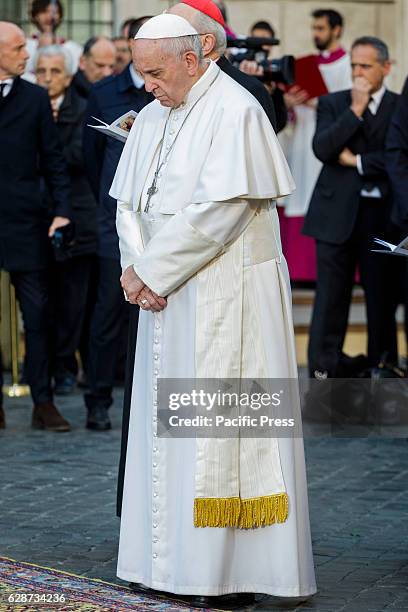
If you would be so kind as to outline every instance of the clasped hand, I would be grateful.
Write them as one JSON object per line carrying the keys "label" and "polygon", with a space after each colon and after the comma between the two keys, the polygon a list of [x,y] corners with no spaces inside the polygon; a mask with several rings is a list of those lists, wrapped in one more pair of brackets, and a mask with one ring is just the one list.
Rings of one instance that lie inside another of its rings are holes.
{"label": "clasped hand", "polygon": [[159,296],[148,287],[144,283],[136,273],[132,265],[131,264],[123,273],[120,279],[121,285],[129,302],[135,305],[139,305],[143,310],[155,312],[161,312],[167,305],[167,299]]}

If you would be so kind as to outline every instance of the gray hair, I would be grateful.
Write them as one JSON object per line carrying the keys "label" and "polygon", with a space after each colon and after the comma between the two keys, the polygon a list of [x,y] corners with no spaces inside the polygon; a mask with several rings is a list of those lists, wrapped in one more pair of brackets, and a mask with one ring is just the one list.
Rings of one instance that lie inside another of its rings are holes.
{"label": "gray hair", "polygon": [[351,50],[358,46],[372,46],[377,52],[377,58],[379,62],[383,64],[389,61],[389,52],[387,44],[379,38],[371,36],[364,36],[356,39],[351,46]]}
{"label": "gray hair", "polygon": [[214,34],[216,41],[216,45],[213,50],[220,56],[224,54],[227,47],[227,39],[225,30],[223,26],[215,20],[198,10],[194,8],[194,15],[193,26],[199,34]]}
{"label": "gray hair", "polygon": [[188,35],[174,38],[170,38],[160,39],[162,49],[167,53],[174,54],[179,60],[187,52],[194,52],[200,63],[203,61],[203,52],[200,37],[199,35]]}
{"label": "gray hair", "polygon": [[73,75],[75,71],[74,68],[74,62],[71,53],[65,48],[61,45],[54,44],[56,45],[50,45],[39,48],[36,54],[34,64],[36,69],[39,60],[42,56],[49,57],[59,56],[63,57],[64,61],[65,70],[68,75]]}

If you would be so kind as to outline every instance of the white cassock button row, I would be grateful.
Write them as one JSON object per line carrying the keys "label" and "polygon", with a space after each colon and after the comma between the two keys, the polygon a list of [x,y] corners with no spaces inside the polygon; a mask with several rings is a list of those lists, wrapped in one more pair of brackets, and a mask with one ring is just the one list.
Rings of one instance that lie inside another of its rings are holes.
{"label": "white cassock button row", "polygon": [[157,522],[153,522],[153,528],[157,529],[156,528],[158,527],[158,523]]}
{"label": "white cassock button row", "polygon": [[156,554],[158,553],[153,553],[153,558],[156,559],[158,555]]}
{"label": "white cassock button row", "polygon": [[154,354],[154,360],[157,361],[159,357],[159,355],[158,354]]}

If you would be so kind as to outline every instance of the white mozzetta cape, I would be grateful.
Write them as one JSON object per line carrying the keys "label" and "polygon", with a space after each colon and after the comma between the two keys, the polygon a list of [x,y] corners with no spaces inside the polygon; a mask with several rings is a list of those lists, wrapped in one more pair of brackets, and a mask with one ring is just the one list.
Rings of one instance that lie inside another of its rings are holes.
{"label": "white mozzetta cape", "polygon": [[[177,138],[156,197],[156,207],[162,215],[175,215],[158,236],[147,244],[142,244],[138,216],[124,213],[141,211],[140,204],[148,175],[158,151],[170,109],[161,106],[156,100],[141,111],[128,137],[110,192],[111,196],[126,206],[119,205],[117,222],[122,256],[122,267],[137,263],[138,273],[145,282],[160,295],[167,295],[218,253],[223,245],[212,243],[199,255],[197,229],[188,221],[189,213],[183,214],[188,208],[194,216],[200,203],[229,201],[238,198],[247,200],[279,198],[292,192],[294,188],[293,180],[278,141],[263,110],[254,97],[211,62],[205,74],[190,92],[187,103],[191,103],[202,94],[214,78],[217,78],[201,102],[193,111]],[[169,239],[174,236],[186,252],[197,253],[196,265],[176,277],[163,266],[163,259],[168,259]],[[157,262],[161,268],[161,281],[157,275]],[[134,256],[137,251],[139,256],[136,263]]]}
{"label": "white mozzetta cape", "polygon": [[[173,214],[192,203],[229,200],[236,197],[262,199],[273,199],[291,193],[295,187],[279,144],[262,109],[253,96],[218,68],[215,63],[211,64],[204,76],[206,84],[219,73],[215,82],[205,97],[204,109],[200,106],[182,129],[172,152],[168,174],[162,188],[159,203],[160,212]],[[109,194],[117,200],[133,204],[133,209],[138,210],[146,176],[160,142],[170,109],[162,106],[155,100],[140,112],[128,138]],[[187,177],[184,170],[187,166],[189,171]]]}

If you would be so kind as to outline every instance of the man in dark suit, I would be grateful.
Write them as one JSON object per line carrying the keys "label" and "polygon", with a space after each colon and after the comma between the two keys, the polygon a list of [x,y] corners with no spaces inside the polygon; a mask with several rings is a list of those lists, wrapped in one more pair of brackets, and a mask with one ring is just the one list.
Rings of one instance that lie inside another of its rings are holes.
{"label": "man in dark suit", "polygon": [[[48,313],[48,262],[49,240],[57,229],[67,225],[71,217],[70,189],[69,181],[47,93],[43,89],[19,78],[24,72],[28,55],[26,50],[24,33],[12,23],[0,22],[0,261],[0,267],[8,271],[21,307],[24,322],[26,345],[26,377],[31,389],[34,405],[32,423],[34,427],[60,431],[69,431],[69,425],[54,406],[49,374]],[[52,195],[53,208],[50,212],[43,203],[40,185],[40,175],[44,176]],[[1,409],[0,424],[4,424],[4,414]],[[0,389],[2,381],[0,372]]]}
{"label": "man in dark suit", "polygon": [[309,369],[312,376],[345,376],[342,367],[342,349],[347,326],[351,295],[357,264],[366,300],[369,366],[376,367],[386,351],[390,360],[397,360],[395,304],[391,298],[392,270],[388,257],[371,252],[374,237],[385,237],[390,222],[391,200],[389,181],[385,166],[385,140],[388,127],[397,102],[398,95],[386,90],[383,80],[390,72],[388,49],[384,42],[374,37],[361,37],[353,43],[351,54],[353,90],[334,93],[320,98],[317,115],[317,125],[313,145],[314,153],[324,164],[314,190],[302,233],[316,238],[318,274],[309,345]]}
{"label": "man in dark suit", "polygon": [[392,219],[395,225],[399,227],[404,235],[408,235],[408,78],[405,82],[395,113],[392,118],[387,138],[386,147],[386,161],[387,171],[390,179],[393,192],[393,198]]}
{"label": "man in dark suit", "polygon": [[[88,374],[89,392],[84,397],[88,412],[87,428],[102,431],[111,428],[108,409],[111,404],[116,362],[120,344],[121,328],[130,307],[125,301],[119,279],[121,275],[118,239],[116,229],[116,201],[109,196],[109,191],[124,145],[115,139],[109,138],[88,127],[84,130],[84,156],[90,182],[98,204],[98,279],[97,298],[93,313],[90,334],[88,361]],[[86,123],[95,123],[92,116],[109,123],[131,109],[138,112],[154,98],[145,91],[143,82],[130,64],[121,74],[106,79],[94,85],[89,96]]]}
{"label": "man in dark suit", "polygon": [[[393,192],[393,203],[391,215],[392,221],[396,229],[395,242],[399,242],[408,235],[408,78],[404,86],[389,128],[386,144],[386,165]],[[408,339],[408,263],[406,258],[400,258],[393,262],[395,266],[399,266],[401,273],[400,278],[404,279],[398,283],[401,299],[405,307],[405,334]]]}

